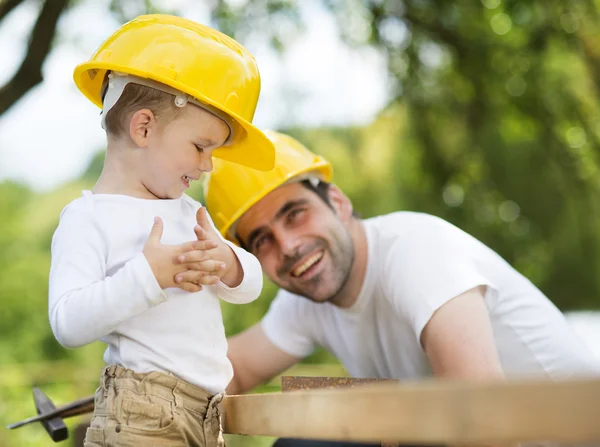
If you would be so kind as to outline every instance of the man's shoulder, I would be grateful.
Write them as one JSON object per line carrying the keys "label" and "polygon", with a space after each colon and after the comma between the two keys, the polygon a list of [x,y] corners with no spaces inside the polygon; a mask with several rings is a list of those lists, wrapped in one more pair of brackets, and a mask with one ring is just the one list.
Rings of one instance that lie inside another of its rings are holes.
{"label": "man's shoulder", "polygon": [[412,241],[429,238],[440,232],[444,232],[450,229],[459,230],[451,224],[442,218],[433,215],[421,212],[405,211],[401,211],[383,215],[377,216],[364,220],[365,227],[370,235],[375,235],[382,239],[386,247],[390,247],[390,245],[396,241]]}
{"label": "man's shoulder", "polygon": [[402,211],[365,220],[365,225],[370,254],[379,265],[384,275],[396,270],[397,266],[429,264],[434,260],[443,255],[460,252],[464,256],[469,256],[467,247],[473,247],[474,238],[444,219],[430,214],[417,212]]}
{"label": "man's shoulder", "polygon": [[387,214],[382,214],[378,216],[374,216],[363,220],[367,225],[371,225],[382,228],[397,228],[400,224],[400,229],[416,227],[420,227],[423,225],[448,225],[448,222],[437,216],[419,211],[397,211]]}

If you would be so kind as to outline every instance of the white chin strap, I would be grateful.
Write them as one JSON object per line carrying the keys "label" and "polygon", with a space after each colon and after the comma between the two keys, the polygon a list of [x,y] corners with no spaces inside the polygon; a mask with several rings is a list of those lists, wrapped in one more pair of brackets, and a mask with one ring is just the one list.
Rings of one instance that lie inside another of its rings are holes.
{"label": "white chin strap", "polygon": [[164,84],[145,78],[138,77],[133,75],[114,72],[109,72],[108,76],[108,83],[103,100],[103,106],[101,114],[101,127],[106,130],[105,123],[106,116],[110,109],[114,106],[121,96],[127,84],[132,83],[155,89],[174,96],[174,102],[175,106],[182,108],[189,102],[199,107],[224,121],[229,129],[229,135],[223,146],[232,140],[234,127],[231,118],[219,110],[209,105],[200,102],[194,98],[178,90]]}

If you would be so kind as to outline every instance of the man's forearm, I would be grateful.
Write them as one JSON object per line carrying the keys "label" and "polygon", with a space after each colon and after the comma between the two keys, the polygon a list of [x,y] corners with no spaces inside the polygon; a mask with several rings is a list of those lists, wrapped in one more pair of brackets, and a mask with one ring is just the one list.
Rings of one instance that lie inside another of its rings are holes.
{"label": "man's forearm", "polygon": [[241,393],[241,387],[238,380],[235,374],[229,383],[226,389],[226,393],[230,395],[242,394]]}

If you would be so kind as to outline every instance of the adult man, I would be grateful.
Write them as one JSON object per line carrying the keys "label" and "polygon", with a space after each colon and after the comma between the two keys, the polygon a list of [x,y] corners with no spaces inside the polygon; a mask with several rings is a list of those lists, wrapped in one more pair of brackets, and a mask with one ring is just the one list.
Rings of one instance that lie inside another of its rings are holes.
{"label": "adult man", "polygon": [[282,288],[262,321],[244,332],[229,339],[229,356],[236,374],[227,391],[239,393],[250,389],[296,363],[320,345],[338,357],[352,376],[413,379],[431,376],[482,380],[535,375],[556,379],[600,373],[600,368],[591,354],[571,330],[561,312],[530,282],[484,244],[443,220],[423,213],[400,212],[363,220],[354,215],[351,201],[331,182],[332,168],[327,161],[313,154],[292,138],[278,133],[267,132],[276,147],[276,168],[269,172],[260,172],[226,163],[217,163],[205,186],[206,203],[216,225],[223,235],[256,255],[268,277]]}

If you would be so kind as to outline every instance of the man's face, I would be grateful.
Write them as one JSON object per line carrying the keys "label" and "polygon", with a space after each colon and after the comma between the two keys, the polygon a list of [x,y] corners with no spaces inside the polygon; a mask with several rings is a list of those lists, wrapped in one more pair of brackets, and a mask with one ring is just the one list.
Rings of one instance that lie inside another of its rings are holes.
{"label": "man's face", "polygon": [[278,188],[270,193],[247,211],[240,220],[237,227],[237,235],[248,250],[258,258],[267,276],[279,286],[293,293],[304,296],[316,302],[324,302],[335,298],[348,279],[354,260],[354,245],[347,226],[351,218],[352,211],[347,198],[335,187],[330,188],[331,208],[314,192],[299,183],[292,183]]}

